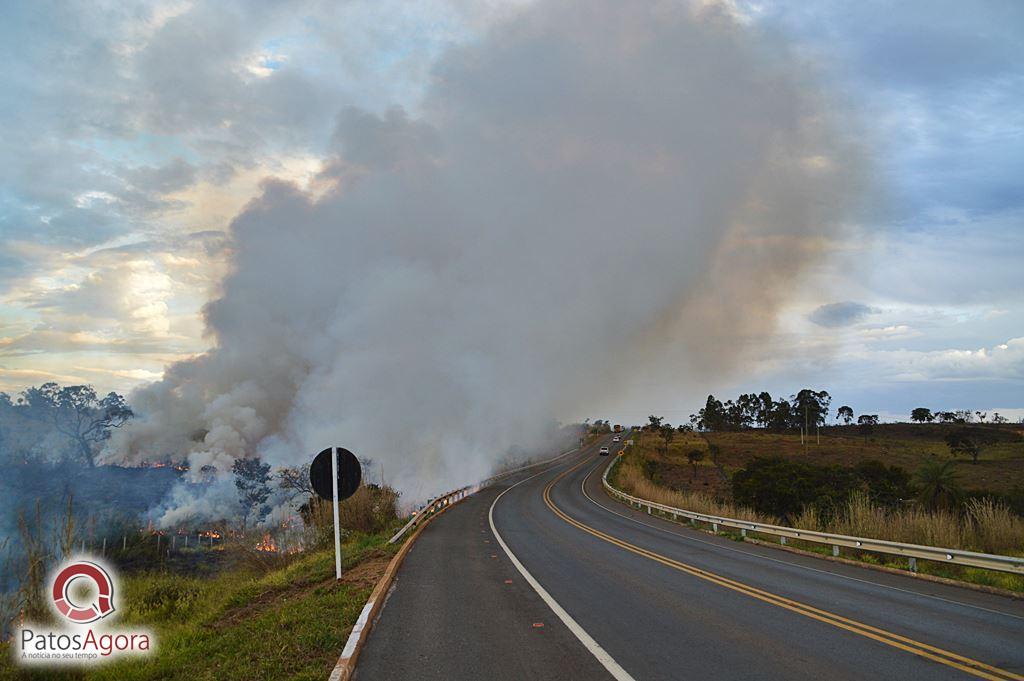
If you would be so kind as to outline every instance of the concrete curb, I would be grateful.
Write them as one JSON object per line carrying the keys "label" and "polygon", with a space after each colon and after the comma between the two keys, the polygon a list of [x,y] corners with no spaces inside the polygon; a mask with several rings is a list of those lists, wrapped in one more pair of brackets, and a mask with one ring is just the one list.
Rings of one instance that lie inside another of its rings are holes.
{"label": "concrete curb", "polygon": [[373,624],[379,613],[398,570],[419,534],[436,518],[452,507],[461,503],[462,499],[446,506],[423,521],[406,540],[398,552],[392,559],[381,578],[375,586],[351,631],[340,657],[329,677],[329,681],[349,681],[353,676],[358,657],[372,629]]}

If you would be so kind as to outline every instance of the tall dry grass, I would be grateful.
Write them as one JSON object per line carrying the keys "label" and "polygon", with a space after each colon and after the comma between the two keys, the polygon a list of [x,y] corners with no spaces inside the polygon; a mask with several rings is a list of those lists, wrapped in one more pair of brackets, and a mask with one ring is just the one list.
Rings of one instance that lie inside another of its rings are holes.
{"label": "tall dry grass", "polygon": [[[381,531],[390,526],[397,518],[397,510],[398,492],[387,486],[382,487],[374,486],[360,486],[351,497],[339,503],[339,523],[344,532],[356,531],[370,534]],[[303,514],[307,527],[312,535],[312,544],[319,546],[333,542],[333,510],[331,502],[314,496]]]}
{"label": "tall dry grass", "polygon": [[[1024,519],[1012,512],[1005,504],[989,499],[975,499],[968,502],[961,513],[949,511],[928,511],[916,505],[893,510],[874,504],[865,493],[855,493],[836,513],[825,516],[813,507],[808,507],[795,520],[792,526],[802,529],[938,547],[977,551],[997,554],[1024,555]],[[758,522],[779,523],[776,519],[730,503],[721,503],[703,493],[671,490],[657,485],[645,476],[641,467],[634,457],[628,457],[617,465],[615,485],[634,496],[692,511]]]}
{"label": "tall dry grass", "polygon": [[644,499],[694,512],[765,523],[778,524],[777,518],[758,513],[750,509],[729,503],[720,502],[711,496],[700,492],[678,491],[659,486],[646,477],[634,459],[630,457],[621,461],[618,465],[615,481],[616,486],[629,494]]}

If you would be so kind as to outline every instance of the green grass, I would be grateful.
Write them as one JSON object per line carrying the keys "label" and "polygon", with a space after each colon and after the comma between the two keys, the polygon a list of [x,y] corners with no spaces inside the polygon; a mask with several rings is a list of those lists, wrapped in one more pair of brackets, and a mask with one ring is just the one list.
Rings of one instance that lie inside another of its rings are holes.
{"label": "green grass", "polygon": [[373,535],[353,535],[344,547],[346,574],[341,583],[335,582],[333,548],[310,552],[284,568],[261,574],[248,567],[228,571],[208,579],[156,573],[122,577],[121,615],[115,626],[145,625],[156,634],[155,654],[87,669],[37,672],[16,666],[7,645],[0,646],[0,678],[57,678],[127,680],[162,679],[214,680],[239,679],[325,679],[335,663],[350,631],[384,566],[399,547],[387,545],[388,531]]}

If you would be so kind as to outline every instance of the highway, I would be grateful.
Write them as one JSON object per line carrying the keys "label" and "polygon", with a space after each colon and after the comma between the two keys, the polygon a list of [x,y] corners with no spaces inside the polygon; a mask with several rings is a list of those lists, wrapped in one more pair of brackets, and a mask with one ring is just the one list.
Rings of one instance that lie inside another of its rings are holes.
{"label": "highway", "polygon": [[599,477],[610,459],[597,456],[598,446],[611,444],[609,436],[544,468],[520,473],[455,505],[426,528],[409,553],[357,665],[355,676],[359,681],[398,679],[727,679],[1024,679],[1024,601],[813,558],[706,534],[635,511],[607,497]]}

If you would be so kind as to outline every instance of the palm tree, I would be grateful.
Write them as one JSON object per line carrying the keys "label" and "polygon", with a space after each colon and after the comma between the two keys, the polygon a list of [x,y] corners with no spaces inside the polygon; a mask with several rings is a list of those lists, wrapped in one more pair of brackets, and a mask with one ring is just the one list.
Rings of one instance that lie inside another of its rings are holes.
{"label": "palm tree", "polygon": [[918,498],[923,505],[930,510],[942,508],[947,509],[953,506],[960,500],[962,493],[959,483],[959,478],[955,467],[956,463],[953,459],[940,460],[936,459],[927,462],[918,469],[915,477],[919,487]]}

